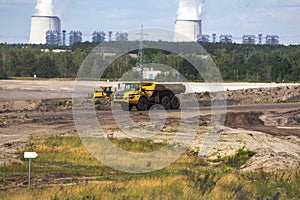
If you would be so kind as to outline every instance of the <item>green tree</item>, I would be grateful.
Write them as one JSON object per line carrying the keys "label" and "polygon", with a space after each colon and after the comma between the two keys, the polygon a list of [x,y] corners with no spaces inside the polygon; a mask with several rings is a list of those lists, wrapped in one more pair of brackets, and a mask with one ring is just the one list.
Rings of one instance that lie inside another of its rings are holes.
{"label": "green tree", "polygon": [[18,65],[17,64],[17,69],[19,72],[19,76],[25,77],[32,76],[33,76],[34,73],[33,72],[34,68],[33,67],[35,63],[35,57],[40,53],[38,52],[33,50],[32,48],[28,47],[26,48],[17,50],[17,54],[16,57]]}
{"label": "green tree", "polygon": [[1,55],[0,56],[0,79],[7,78],[6,72],[4,68],[3,59]]}
{"label": "green tree", "polygon": [[58,77],[58,69],[55,65],[55,61],[52,56],[51,53],[42,53],[42,54],[37,56],[36,66],[36,70],[35,75],[36,73],[38,77],[47,78],[51,78]]}

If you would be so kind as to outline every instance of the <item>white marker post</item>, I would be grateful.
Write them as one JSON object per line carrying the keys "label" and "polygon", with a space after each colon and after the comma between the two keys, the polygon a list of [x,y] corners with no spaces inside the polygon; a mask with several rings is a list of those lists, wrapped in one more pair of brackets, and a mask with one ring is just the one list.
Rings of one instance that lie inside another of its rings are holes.
{"label": "white marker post", "polygon": [[28,190],[30,190],[31,173],[31,159],[33,159],[39,156],[38,155],[36,152],[24,152],[24,157],[25,159],[29,159],[29,167],[28,182]]}

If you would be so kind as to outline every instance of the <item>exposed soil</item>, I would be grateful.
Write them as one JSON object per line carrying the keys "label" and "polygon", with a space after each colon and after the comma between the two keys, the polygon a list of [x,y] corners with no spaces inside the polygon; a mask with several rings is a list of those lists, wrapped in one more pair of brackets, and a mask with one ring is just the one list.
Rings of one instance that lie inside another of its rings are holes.
{"label": "exposed soil", "polygon": [[[40,111],[44,112],[51,111],[67,111],[71,109],[71,103],[75,81],[58,81],[54,80],[44,81],[8,81],[0,80],[0,89],[1,93],[0,98],[0,113],[11,112],[17,112]],[[294,85],[289,85],[277,87],[263,88],[259,88],[236,90],[227,90],[226,92],[218,93],[201,92],[196,94],[199,102],[200,106],[211,106],[211,98],[215,101],[226,100],[227,105],[243,105],[254,104],[273,103],[295,101],[300,101],[300,85]],[[110,110],[110,103],[105,99],[101,99],[98,108],[101,110]],[[95,83],[88,83],[92,89]]]}
{"label": "exposed soil", "polygon": [[[226,126],[236,129],[242,129],[262,132],[267,133],[274,136],[293,136],[300,137],[300,109],[298,110],[280,113],[272,112],[263,113],[261,112],[256,112],[234,113],[226,113],[225,127]],[[284,122],[284,118],[286,121]]]}
{"label": "exposed soil", "polygon": [[244,170],[261,170],[270,171],[286,169],[296,169],[300,167],[300,122],[299,124],[300,109],[286,112],[256,112],[234,113],[227,113],[226,117],[225,126],[229,127],[223,132],[219,143],[216,148],[218,152],[224,155],[229,155],[233,153],[231,149],[235,149],[245,147],[256,152],[256,155],[249,160],[243,167]]}
{"label": "exposed soil", "polygon": [[[228,90],[221,96],[227,100],[227,105],[236,105],[255,104],[272,103],[276,103],[292,101],[300,101],[300,86],[282,86],[284,87],[264,88],[258,88],[238,90],[234,90],[232,91]],[[211,97],[218,95],[218,93],[213,93],[203,92],[197,94],[200,105],[207,106],[211,104]]]}
{"label": "exposed soil", "polygon": [[20,162],[18,152],[21,152],[26,146],[31,138],[38,137],[61,136],[66,136],[75,135],[76,131],[73,119],[64,117],[50,117],[39,119],[29,118],[31,119],[24,118],[23,116],[19,117],[13,116],[9,117],[2,118],[0,121],[3,124],[0,128],[0,165],[11,162]]}
{"label": "exposed soil", "polygon": [[64,99],[51,99],[31,100],[22,101],[6,102],[0,102],[0,113],[16,113],[37,112],[54,112],[71,111],[72,109],[72,99],[66,99],[62,98]]}
{"label": "exposed soil", "polygon": [[[40,85],[27,85],[2,86],[2,94],[0,98],[0,165],[11,162],[19,162],[17,153],[23,150],[31,137],[66,136],[77,135],[76,129],[72,115],[72,103],[70,98],[72,82],[67,82],[63,86],[50,81],[47,95],[43,95],[45,84],[49,84],[43,81]],[[271,110],[251,111],[247,112],[243,111],[231,111],[226,114],[225,126],[213,151],[208,157],[211,159],[221,156],[234,154],[240,148],[245,147],[256,152],[256,155],[249,160],[244,167],[245,170],[267,170],[291,169],[299,167],[300,163],[300,109],[292,109],[286,108],[283,110]],[[237,91],[226,91],[227,101],[230,105],[244,105],[251,104],[272,103],[286,101],[300,101],[300,87],[296,86],[285,86],[278,88],[250,89]],[[176,127],[181,120],[180,112],[167,112],[168,117],[162,127],[159,120],[154,123],[149,115],[141,112],[133,112],[129,115],[135,125],[125,123],[123,128],[132,131],[139,127],[142,127],[149,130],[161,130],[162,134],[155,135],[154,140],[158,142],[168,140],[176,135]],[[110,103],[105,99],[101,99],[99,109],[103,111],[98,112],[98,119],[103,130],[114,137],[127,137],[121,133],[120,128],[114,121],[114,119],[110,113]],[[210,112],[198,112],[191,111],[189,114],[191,118],[198,117],[200,127],[196,138],[190,148],[199,149],[207,132],[207,126],[210,121]],[[198,93],[199,105],[210,105],[210,98],[209,93]],[[189,118],[185,118],[184,123],[189,124]],[[20,97],[25,95],[25,101]],[[250,106],[248,110],[252,110]]]}

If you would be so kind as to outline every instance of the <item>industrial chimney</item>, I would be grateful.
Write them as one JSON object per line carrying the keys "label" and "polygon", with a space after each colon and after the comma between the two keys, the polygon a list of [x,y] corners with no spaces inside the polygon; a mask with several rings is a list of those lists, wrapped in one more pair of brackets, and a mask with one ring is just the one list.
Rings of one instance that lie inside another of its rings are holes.
{"label": "industrial chimney", "polygon": [[174,41],[177,42],[192,42],[190,41],[196,42],[199,36],[202,36],[202,32],[201,27],[202,21],[200,20],[178,20],[175,22],[174,37]]}
{"label": "industrial chimney", "polygon": [[46,33],[49,31],[57,32],[58,34],[59,40],[60,42],[61,32],[61,21],[59,17],[55,16],[32,16],[31,19],[31,26],[30,39],[29,43],[32,44],[46,44]]}

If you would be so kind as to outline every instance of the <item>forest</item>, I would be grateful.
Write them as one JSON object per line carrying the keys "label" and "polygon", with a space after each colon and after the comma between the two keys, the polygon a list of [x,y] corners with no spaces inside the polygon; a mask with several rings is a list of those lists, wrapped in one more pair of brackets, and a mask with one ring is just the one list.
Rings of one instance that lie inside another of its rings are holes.
{"label": "forest", "polygon": [[[200,43],[204,55],[204,48],[211,57],[219,70],[224,81],[248,82],[300,82],[300,45],[292,45],[288,46],[278,45],[255,45],[233,44],[209,43]],[[89,54],[98,44],[96,43],[85,42],[83,43],[76,43],[70,47],[50,47],[41,45],[31,45],[17,44],[13,45],[5,44],[0,44],[0,79],[9,79],[17,77],[32,77],[35,75],[39,78],[76,78],[78,70],[85,59]],[[143,54],[143,63],[157,63],[169,66],[179,71],[188,81],[203,81],[203,79],[190,63],[173,53],[166,51],[149,49],[145,48]],[[136,49],[112,62],[100,78],[117,79],[137,65],[138,53],[138,42],[125,42],[119,43],[115,42],[112,46],[118,47],[122,46],[131,50]],[[200,49],[195,49],[189,43],[178,45],[178,43],[166,42],[148,42],[148,46],[152,44],[168,46],[168,49],[174,49],[180,53],[182,48],[186,47],[184,52],[191,57]],[[144,45],[147,46],[147,40]]]}

